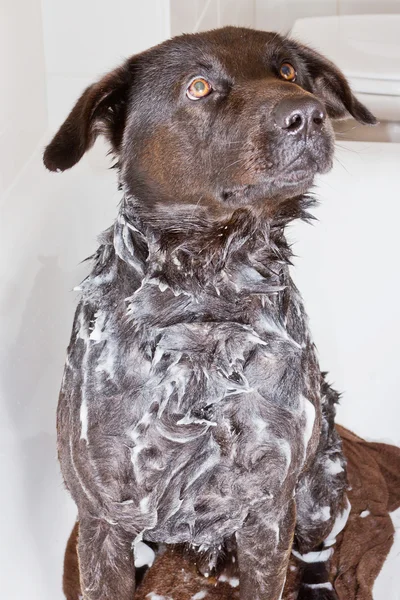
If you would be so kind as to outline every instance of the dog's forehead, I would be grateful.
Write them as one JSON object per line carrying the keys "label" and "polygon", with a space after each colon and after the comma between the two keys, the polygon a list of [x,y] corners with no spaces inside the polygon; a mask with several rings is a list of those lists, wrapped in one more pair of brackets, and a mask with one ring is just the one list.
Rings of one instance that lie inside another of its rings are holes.
{"label": "dog's forehead", "polygon": [[175,38],[163,45],[163,61],[166,57],[170,65],[182,70],[188,70],[199,65],[224,71],[227,75],[238,76],[256,74],[268,68],[271,58],[280,55],[285,56],[287,52],[284,38],[276,33],[260,31],[235,27],[227,27],[202,33],[185,35]]}

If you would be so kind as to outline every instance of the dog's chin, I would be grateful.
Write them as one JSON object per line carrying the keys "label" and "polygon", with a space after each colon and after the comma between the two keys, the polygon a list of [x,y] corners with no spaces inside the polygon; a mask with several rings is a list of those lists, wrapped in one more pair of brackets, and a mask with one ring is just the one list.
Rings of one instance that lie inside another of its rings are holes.
{"label": "dog's chin", "polygon": [[271,182],[271,189],[274,195],[298,195],[304,193],[312,186],[317,170],[311,170],[308,168],[298,168],[286,174],[282,177],[281,175]]}
{"label": "dog's chin", "polygon": [[220,197],[225,204],[231,206],[239,206],[272,200],[281,200],[304,194],[312,187],[316,174],[330,170],[327,168],[323,171],[316,168],[312,169],[308,168],[296,168],[287,173],[283,177],[281,173],[275,177],[270,174],[266,177],[254,184],[239,185],[224,189]]}
{"label": "dog's chin", "polygon": [[310,155],[306,160],[296,162],[290,170],[285,170],[280,172],[274,177],[270,183],[271,190],[276,194],[280,195],[298,195],[306,193],[312,187],[316,175],[326,173],[332,168],[333,160],[331,153],[326,154],[318,157]]}

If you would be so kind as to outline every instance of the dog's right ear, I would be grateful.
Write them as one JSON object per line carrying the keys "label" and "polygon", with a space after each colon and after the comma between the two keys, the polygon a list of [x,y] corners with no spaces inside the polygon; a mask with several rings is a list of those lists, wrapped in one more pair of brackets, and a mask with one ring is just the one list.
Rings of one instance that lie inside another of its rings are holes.
{"label": "dog's right ear", "polygon": [[350,115],[361,124],[368,125],[377,125],[377,118],[359,101],[353,93],[345,76],[332,62],[318,52],[311,48],[290,39],[290,44],[295,50],[304,62],[312,81],[312,92],[325,104],[329,117],[333,119],[343,119]]}
{"label": "dog's right ear", "polygon": [[43,160],[46,167],[52,171],[64,171],[76,164],[93,144],[98,134],[103,133],[110,142],[113,150],[117,155],[121,144],[126,116],[126,107],[130,86],[133,78],[130,61],[108,74],[99,81],[88,87],[83,93],[59,130],[45,150]]}

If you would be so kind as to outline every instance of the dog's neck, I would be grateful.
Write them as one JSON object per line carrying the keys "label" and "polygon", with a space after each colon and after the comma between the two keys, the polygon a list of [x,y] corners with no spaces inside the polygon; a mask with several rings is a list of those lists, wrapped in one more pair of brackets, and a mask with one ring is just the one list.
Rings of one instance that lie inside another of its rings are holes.
{"label": "dog's neck", "polygon": [[237,293],[273,293],[283,289],[282,273],[286,273],[292,254],[285,236],[285,227],[296,218],[307,220],[314,218],[306,211],[315,202],[308,197],[301,196],[288,200],[271,210],[257,211],[250,207],[237,209],[219,218],[210,218],[201,210],[174,213],[172,209],[170,218],[143,218],[137,200],[124,197],[114,231],[114,244],[117,254],[132,265],[144,282],[157,283],[161,289],[169,288],[177,295],[185,293],[196,297],[208,292],[220,294],[223,290],[228,288]]}

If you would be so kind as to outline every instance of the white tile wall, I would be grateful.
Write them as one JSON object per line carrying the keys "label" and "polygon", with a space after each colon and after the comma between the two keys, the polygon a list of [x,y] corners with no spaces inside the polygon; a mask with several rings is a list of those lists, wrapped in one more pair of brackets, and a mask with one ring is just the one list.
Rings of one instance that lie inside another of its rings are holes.
{"label": "white tile wall", "polygon": [[202,31],[226,25],[255,26],[255,0],[196,0],[185,2],[181,0],[170,0],[171,14],[171,35],[178,35],[182,33],[188,33],[196,31]]}
{"label": "white tile wall", "polygon": [[0,79],[1,83],[0,100],[0,194],[11,184],[26,161],[33,152],[46,127],[46,106],[45,75],[40,0],[1,0],[0,5]]}
{"label": "white tile wall", "polygon": [[42,0],[44,40],[48,91],[49,123],[52,129],[56,128],[68,112],[83,88],[103,73],[121,63],[125,58],[160,42],[170,36],[169,5],[168,0],[113,0],[112,5],[105,0],[90,1],[72,0]]}
{"label": "white tile wall", "polygon": [[0,527],[5,544],[0,545],[0,578],[4,600],[65,600],[61,590],[61,576],[65,544],[76,517],[76,508],[62,483],[56,448],[56,408],[67,344],[77,297],[72,288],[80,282],[87,272],[87,265],[79,264],[84,257],[92,254],[97,245],[96,235],[113,221],[120,195],[117,191],[114,172],[105,168],[101,169],[92,166],[88,154],[76,168],[61,175],[45,172],[39,147],[16,182],[5,196],[0,229],[0,294],[1,316],[0,363],[0,480],[4,483],[0,501]]}
{"label": "white tile wall", "polygon": [[193,32],[204,31],[215,28],[220,26],[220,8],[221,0],[209,0],[205,3],[201,12],[197,17],[197,21],[194,25]]}
{"label": "white tile wall", "polygon": [[278,31],[285,34],[289,32],[291,27],[298,18],[314,16],[327,16],[336,14],[337,8],[337,0],[255,0],[256,8],[256,14],[255,21],[257,28],[274,31]]}
{"label": "white tile wall", "polygon": [[199,19],[204,9],[209,4],[208,0],[194,0],[187,2],[182,2],[182,0],[170,0],[170,16],[171,36],[179,35],[183,33],[191,33]]}
{"label": "white tile wall", "polygon": [[232,25],[253,27],[255,23],[255,2],[247,0],[220,0],[220,26],[228,25]]}

